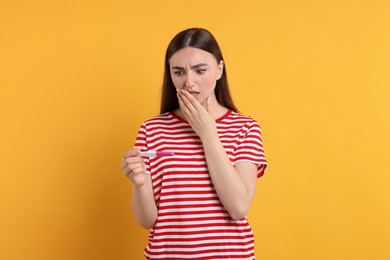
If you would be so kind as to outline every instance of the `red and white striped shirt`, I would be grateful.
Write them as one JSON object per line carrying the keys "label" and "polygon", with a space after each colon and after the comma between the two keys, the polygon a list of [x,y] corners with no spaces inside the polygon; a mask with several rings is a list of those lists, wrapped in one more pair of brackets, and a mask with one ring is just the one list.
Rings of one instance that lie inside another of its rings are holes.
{"label": "red and white striped shirt", "polygon": [[[246,217],[239,220],[233,220],[220,201],[210,178],[201,141],[188,122],[180,118],[170,111],[148,120],[140,127],[135,147],[142,151],[150,150],[171,151],[176,155],[172,157],[157,157],[144,159],[147,168],[147,172],[151,175],[155,199],[158,209],[158,215],[156,223],[150,231],[148,243],[144,251],[146,259],[244,259],[255,259],[254,252],[254,237]],[[260,127],[254,119],[229,110],[224,116],[216,120],[218,135],[232,164],[242,161],[252,162],[258,166],[258,177],[262,176],[267,166],[262,143]]]}

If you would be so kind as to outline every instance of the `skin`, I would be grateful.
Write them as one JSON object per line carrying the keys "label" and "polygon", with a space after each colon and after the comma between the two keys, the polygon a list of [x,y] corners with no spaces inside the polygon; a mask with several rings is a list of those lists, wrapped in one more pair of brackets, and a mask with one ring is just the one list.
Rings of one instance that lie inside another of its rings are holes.
{"label": "skin", "polygon": [[[176,89],[180,107],[174,111],[175,114],[187,120],[202,141],[209,173],[215,189],[222,203],[233,219],[239,219],[245,217],[255,194],[257,173],[257,165],[247,162],[238,162],[233,167],[219,139],[215,120],[226,113],[227,109],[217,102],[214,90],[217,80],[221,77],[223,70],[223,61],[217,61],[212,54],[196,48],[188,47],[176,52],[170,59],[171,77]],[[147,229],[153,226],[157,218],[157,207],[154,200],[152,185],[150,176],[146,175],[145,166],[137,150],[132,150],[125,153],[122,163],[122,170],[124,175],[129,178],[133,186],[132,209],[139,224]]]}

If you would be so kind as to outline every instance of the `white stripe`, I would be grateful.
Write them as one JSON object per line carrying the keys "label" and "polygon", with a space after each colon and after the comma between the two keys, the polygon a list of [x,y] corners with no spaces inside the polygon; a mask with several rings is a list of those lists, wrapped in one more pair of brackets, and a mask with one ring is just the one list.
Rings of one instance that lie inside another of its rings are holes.
{"label": "white stripe", "polygon": [[179,208],[161,209],[160,208],[159,213],[172,213],[183,212],[191,214],[189,213],[191,212],[195,212],[199,214],[200,214],[205,211],[216,210],[224,210],[223,207],[210,207],[204,206],[206,207],[192,208]]}
{"label": "white stripe", "polygon": [[[214,227],[205,227],[189,228],[191,227],[185,228],[160,228],[157,230],[155,230],[155,234],[161,233],[164,232],[184,232],[194,232],[198,231],[217,230],[228,230],[232,231],[237,230],[237,231],[248,230],[246,231],[250,233],[249,228],[250,227],[240,228],[236,226],[216,226]],[[226,234],[236,235],[234,233],[226,232]],[[215,232],[221,234],[223,233]]]}
{"label": "white stripe", "polygon": [[[162,234],[158,235],[158,238],[163,240],[164,239],[166,238],[171,239],[183,239],[199,238],[199,236],[203,236],[198,234],[193,234],[185,235],[187,234],[173,235],[160,235]],[[228,237],[231,236],[236,236],[236,234],[232,233],[209,233],[208,232],[207,237],[213,238],[213,241],[223,241],[226,239],[221,239],[221,235],[223,234],[223,235]],[[252,235],[252,232],[240,232],[240,235],[245,236]],[[159,234],[158,233],[157,234],[155,230],[155,235]]]}
{"label": "white stripe", "polygon": [[249,225],[245,219],[243,220],[233,220],[229,221],[223,220],[211,220],[205,219],[203,220],[189,221],[173,223],[164,222],[158,224],[158,227],[170,226],[175,225],[181,225],[186,226],[193,225],[212,224],[223,224],[236,223],[239,225],[244,225],[242,226]]}
{"label": "white stripe", "polygon": [[183,221],[186,219],[190,219],[196,217],[196,218],[203,217],[201,218],[217,217],[221,217],[221,218],[225,217],[229,217],[229,214],[227,213],[213,213],[211,214],[206,214],[188,215],[174,215],[160,216],[159,215],[158,220],[165,220],[175,218],[179,218],[183,220]]}
{"label": "white stripe", "polygon": [[[186,174],[180,174],[180,170],[184,170],[183,169],[177,168],[175,169],[167,169],[164,171],[169,172],[170,172],[178,170],[179,171],[177,174],[173,175],[169,175],[165,176],[165,180],[170,182],[172,178],[173,179],[178,180],[180,179],[185,180],[191,178],[198,178],[200,179],[209,178],[209,174],[208,173],[200,174],[198,173],[194,174],[190,173]],[[210,183],[210,182],[211,181],[207,182]],[[198,182],[197,180],[196,182]]]}
{"label": "white stripe", "polygon": [[[170,245],[174,245],[172,246],[179,245],[196,245],[209,244],[210,242],[210,240],[201,240],[197,241],[185,241],[181,242],[177,241],[173,242],[170,242]],[[245,238],[241,239],[223,239],[223,242],[230,243],[244,243],[254,241],[254,239],[252,238]],[[166,242],[153,242],[153,245],[158,246],[162,245],[166,245]],[[212,242],[216,242],[218,241],[214,241]]]}
{"label": "white stripe", "polygon": [[[176,258],[179,256],[175,254],[153,255],[153,259],[163,259],[168,258],[187,259],[193,259],[196,257],[200,258],[203,257],[207,257],[208,260],[214,260],[213,258],[209,258],[215,255],[215,253],[211,253],[213,254],[201,254],[183,255],[179,255],[180,258]],[[230,252],[228,253],[220,253],[221,256],[226,256],[226,259],[229,259],[229,256],[237,255],[241,255],[241,253]],[[239,260],[251,260],[255,258],[253,258],[243,258]],[[215,260],[218,260],[222,258],[220,258],[215,258]],[[253,253],[254,252],[248,251],[249,253]]]}
{"label": "white stripe", "polygon": [[189,198],[193,199],[200,198],[217,197],[217,194],[189,194],[191,195],[185,194],[180,194],[176,195],[164,195],[164,199],[172,199]]}

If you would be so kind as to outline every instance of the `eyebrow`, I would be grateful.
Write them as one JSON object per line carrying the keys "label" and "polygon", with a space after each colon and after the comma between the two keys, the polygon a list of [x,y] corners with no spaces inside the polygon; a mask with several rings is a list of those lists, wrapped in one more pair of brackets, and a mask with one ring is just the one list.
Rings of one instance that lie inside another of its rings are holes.
{"label": "eyebrow", "polygon": [[[201,67],[208,66],[208,64],[204,63],[201,63],[191,66],[191,69],[195,69]],[[173,66],[172,69],[184,70],[184,67],[177,66]]]}

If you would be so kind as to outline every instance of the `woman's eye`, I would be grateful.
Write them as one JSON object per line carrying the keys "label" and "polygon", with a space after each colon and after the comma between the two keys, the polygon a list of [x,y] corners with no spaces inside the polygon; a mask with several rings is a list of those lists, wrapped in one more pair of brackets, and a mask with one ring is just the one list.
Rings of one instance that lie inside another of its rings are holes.
{"label": "woman's eye", "polygon": [[200,69],[196,71],[199,75],[200,73],[200,75],[205,73],[206,69]]}
{"label": "woman's eye", "polygon": [[174,74],[178,76],[181,76],[183,73],[180,71],[174,71]]}

